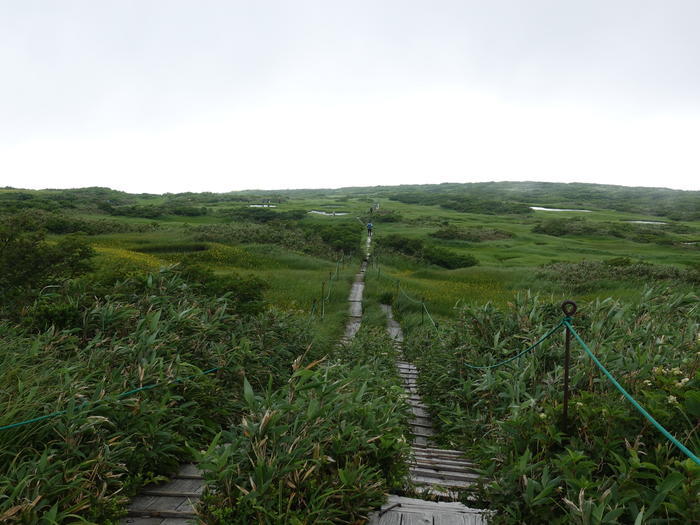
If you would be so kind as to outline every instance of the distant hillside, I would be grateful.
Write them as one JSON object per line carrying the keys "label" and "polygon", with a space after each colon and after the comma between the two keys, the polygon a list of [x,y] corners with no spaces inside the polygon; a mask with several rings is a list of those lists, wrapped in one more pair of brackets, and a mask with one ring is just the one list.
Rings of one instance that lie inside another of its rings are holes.
{"label": "distant hillside", "polygon": [[415,185],[264,191],[260,190],[223,193],[130,194],[105,188],[89,188],[62,190],[26,190],[7,188],[0,190],[0,213],[30,208],[54,211],[73,209],[89,210],[114,215],[129,215],[153,217],[170,214],[193,215],[205,213],[202,207],[230,202],[256,202],[264,198],[279,202],[292,198],[313,198],[323,196],[342,198],[387,198],[406,203],[440,206],[457,211],[496,214],[528,214],[531,206],[597,209],[604,209],[664,217],[674,220],[700,220],[700,191],[686,191],[661,188],[632,187],[581,183],[509,182],[485,182],[481,183],[454,183]]}

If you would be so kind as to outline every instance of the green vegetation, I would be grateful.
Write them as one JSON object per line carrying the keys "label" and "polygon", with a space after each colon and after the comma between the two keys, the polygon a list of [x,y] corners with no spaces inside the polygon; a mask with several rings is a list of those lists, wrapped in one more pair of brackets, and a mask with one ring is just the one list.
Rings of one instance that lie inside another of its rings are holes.
{"label": "green vegetation", "polygon": [[390,237],[386,237],[377,243],[376,250],[381,252],[384,248],[402,254],[421,260],[429,264],[433,264],[444,268],[453,269],[473,266],[477,264],[477,260],[473,257],[469,255],[456,253],[447,249],[441,247],[426,243],[419,239],[400,236],[394,236]]}
{"label": "green vegetation", "polygon": [[[134,195],[103,188],[35,191],[0,189],[0,426],[60,411],[57,416],[0,431],[0,521],[12,523],[115,523],[129,494],[172,473],[179,462],[202,456],[211,488],[201,508],[210,522],[279,522],[280,517],[323,523],[358,523],[390,487],[398,491],[403,470],[405,414],[393,372],[394,350],[383,335],[384,318],[377,304],[390,302],[408,337],[408,354],[421,368],[421,388],[440,426],[442,443],[465,450],[484,467],[488,480],[479,493],[480,501],[498,512],[497,523],[633,523],[656,523],[697,521],[698,472],[618,395],[581,352],[574,353],[572,415],[575,432],[565,435],[557,419],[561,411],[561,335],[535,352],[494,371],[474,372],[463,363],[489,364],[527,346],[560,319],[559,302],[574,298],[581,306],[574,323],[607,367],[675,435],[698,453],[698,294],[700,290],[700,192],[577,184],[483,183],[270,192]],[[364,325],[358,340],[343,352],[336,347],[347,315],[347,295],[364,253],[364,223],[374,222],[374,253],[368,263]],[[591,211],[532,211],[531,206]],[[154,384],[161,385],[121,397],[119,393]]]}
{"label": "green vegetation", "polygon": [[[494,370],[470,370],[464,363],[479,365],[494,363],[526,347],[558,323],[562,316],[556,305],[535,296],[520,295],[505,312],[490,305],[462,308],[455,322],[443,327],[437,339],[431,325],[413,332],[406,351],[421,370],[421,387],[440,423],[443,443],[464,450],[484,466],[487,480],[479,496],[500,514],[495,523],[633,523],[641,515],[644,523],[693,523],[699,520],[698,492],[700,488],[700,467],[681,454],[625,400],[600,373],[577,345],[572,347],[570,418],[572,432],[566,433],[562,420],[562,333],[529,354]],[[700,315],[698,295],[650,288],[644,292],[644,301],[635,305],[609,300],[595,301],[580,305],[574,324],[607,368],[660,423],[692,450],[700,450],[697,422],[700,417]]]}
{"label": "green vegetation", "polygon": [[[256,315],[240,316],[226,298],[211,298],[180,276],[167,272],[121,282],[98,293],[78,282],[70,283],[35,302],[21,327],[0,323],[1,365],[0,426],[65,409],[67,414],[3,431],[0,435],[0,463],[3,475],[0,479],[0,521],[24,523],[63,523],[78,515],[103,524],[139,485],[175,471],[179,463],[192,458],[193,450],[207,445],[240,409],[243,376],[256,386],[283,383],[292,361],[310,345],[311,337],[305,323],[285,313],[270,310]],[[117,394],[145,385],[189,377],[211,367],[222,367],[221,372],[119,398]]]}
{"label": "green vegetation", "polygon": [[479,227],[461,228],[451,225],[447,225],[432,233],[431,236],[439,239],[468,241],[473,242],[478,242],[492,240],[500,240],[512,238],[513,234],[507,231],[491,228]]}
{"label": "green vegetation", "polygon": [[349,523],[365,517],[383,502],[385,491],[390,487],[401,487],[409,446],[403,435],[407,418],[407,407],[401,397],[402,389],[394,373],[395,351],[384,331],[374,330],[360,335],[349,348],[334,353],[328,362],[315,361],[306,366],[297,365],[288,383],[281,389],[269,388],[258,396],[249,385],[245,391],[246,409],[242,419],[221,436],[225,444],[214,441],[204,455],[202,465],[208,472],[210,493],[205,497],[204,512],[207,523],[256,523],[273,525],[279,523]]}

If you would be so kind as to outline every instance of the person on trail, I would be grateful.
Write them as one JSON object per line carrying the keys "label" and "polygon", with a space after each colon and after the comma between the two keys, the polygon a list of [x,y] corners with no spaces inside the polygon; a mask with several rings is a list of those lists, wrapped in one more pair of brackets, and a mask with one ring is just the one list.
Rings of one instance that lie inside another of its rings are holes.
{"label": "person on trail", "polygon": [[368,236],[372,237],[373,225],[370,221],[367,225],[367,228]]}

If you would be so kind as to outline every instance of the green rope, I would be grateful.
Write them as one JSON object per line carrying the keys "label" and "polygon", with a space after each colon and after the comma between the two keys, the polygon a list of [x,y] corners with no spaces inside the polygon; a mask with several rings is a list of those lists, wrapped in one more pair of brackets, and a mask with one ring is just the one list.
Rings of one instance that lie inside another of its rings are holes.
{"label": "green rope", "polygon": [[508,363],[533,350],[559,330],[564,324],[566,322],[562,320],[553,328],[532,345],[514,356],[494,364],[480,366],[463,363],[463,365],[471,369],[491,369]]}
{"label": "green rope", "polygon": [[399,289],[402,294],[410,301],[416,304],[422,304],[423,302],[424,301],[417,300],[408,295],[400,285],[399,284]]}
{"label": "green rope", "polygon": [[[212,373],[221,369],[223,367],[215,367],[193,375],[184,378],[180,378],[164,383],[156,383],[147,385],[118,394],[114,400],[121,399],[132,394],[166,385],[176,384],[193,378]],[[61,410],[49,414],[2,426],[0,426],[0,431],[15,428],[33,423],[67,414],[69,410]],[[87,401],[78,406],[76,410],[81,410],[85,408],[90,408],[89,405],[96,405],[110,401],[105,399],[94,401]]]}
{"label": "green rope", "polygon": [[645,410],[619,383],[605,367],[601,363],[582,339],[573,327],[567,318],[562,323],[568,328],[582,347],[597,366],[628,401],[660,432],[680,450],[688,457],[700,466],[700,458],[681,443],[672,435]]}
{"label": "green rope", "polygon": [[428,317],[436,331],[436,333],[440,334],[439,333],[439,332],[437,324],[432,317],[425,303],[422,304],[422,305]]}

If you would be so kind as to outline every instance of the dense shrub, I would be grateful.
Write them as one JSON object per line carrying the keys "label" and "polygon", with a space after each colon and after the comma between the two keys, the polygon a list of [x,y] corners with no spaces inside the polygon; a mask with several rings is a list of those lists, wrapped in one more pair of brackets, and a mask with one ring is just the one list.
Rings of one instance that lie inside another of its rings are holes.
{"label": "dense shrub", "polygon": [[[54,315],[73,304],[80,315],[68,315],[64,331],[56,327],[34,333],[0,322],[0,426],[66,408],[65,415],[0,432],[0,520],[4,523],[58,523],[79,521],[74,515],[104,524],[139,485],[161,474],[173,473],[179,463],[192,459],[192,449],[204,448],[217,433],[233,421],[242,410],[241,395],[244,375],[255,388],[278,388],[289,378],[291,361],[308,349],[312,339],[303,321],[271,309],[254,316],[240,316],[226,298],[212,298],[171,271],[118,283],[103,296],[95,297],[92,287],[69,287],[54,294],[47,306],[54,306]],[[218,372],[116,399],[115,394],[140,386],[192,376],[212,367],[224,367]],[[80,408],[87,401],[93,409]]]}
{"label": "dense shrub", "polygon": [[635,242],[646,243],[652,242],[668,244],[674,241],[670,233],[688,233],[692,231],[688,226],[672,224],[666,225],[643,224],[612,222],[598,222],[588,221],[582,218],[556,219],[547,219],[533,227],[532,232],[555,236],[596,236],[628,239]]}
{"label": "dense shrub", "polygon": [[401,222],[403,218],[400,213],[394,210],[384,209],[379,209],[372,212],[369,217],[372,222],[381,223],[388,223]]}
{"label": "dense shrub", "polygon": [[[481,501],[496,512],[492,523],[635,523],[695,523],[700,521],[700,468],[673,446],[625,400],[574,342],[572,349],[570,417],[572,431],[567,435],[560,419],[562,411],[562,332],[519,360],[492,370],[471,370],[465,364],[492,364],[524,348],[554,326],[562,316],[559,305],[521,294],[505,311],[489,305],[461,309],[457,322],[444,327],[439,340],[428,330],[415,332],[409,339],[407,352],[421,370],[420,387],[439,423],[445,445],[464,450],[484,468],[486,481],[480,492]],[[581,305],[573,323],[607,368],[659,422],[696,454],[700,449],[700,437],[695,430],[700,413],[700,313],[697,294],[648,289],[639,304],[627,304],[609,299]]]}
{"label": "dense shrub", "polygon": [[381,238],[377,243],[378,249],[388,248],[389,250],[422,260],[430,264],[434,264],[444,268],[453,269],[473,266],[478,264],[478,260],[474,257],[468,254],[461,254],[445,248],[425,243],[420,239],[406,237],[394,235]]}
{"label": "dense shrub", "polygon": [[361,243],[363,227],[355,221],[344,221],[331,224],[324,224],[320,223],[306,224],[303,227],[310,237],[318,236],[327,245],[337,252],[348,254],[355,254],[359,249]]}
{"label": "dense shrub", "polygon": [[471,255],[458,253],[438,246],[426,245],[423,251],[423,259],[429,263],[449,269],[463,268],[473,266],[478,264],[478,260]]}
{"label": "dense shrub", "polygon": [[255,244],[277,244],[295,251],[336,259],[340,252],[350,255],[356,254],[360,246],[362,235],[362,228],[359,224],[350,222],[341,222],[334,224],[313,223],[301,225],[287,222],[276,221],[261,224],[246,222],[227,224],[201,225],[192,229],[194,239],[198,241],[215,242],[230,244],[250,243]]}
{"label": "dense shrub", "polygon": [[260,208],[246,208],[237,208],[223,212],[224,216],[235,221],[250,221],[260,223],[267,223],[273,221],[297,221],[305,217],[307,212],[303,210],[299,210],[279,211],[275,209],[266,207]]}
{"label": "dense shrub", "polygon": [[636,282],[640,284],[661,281],[673,281],[680,283],[700,284],[700,270],[696,268],[684,269],[668,265],[660,265],[642,262],[635,262],[627,258],[616,258],[606,261],[557,262],[545,265],[538,270],[537,277],[555,282],[564,287],[567,291],[579,293],[594,289],[600,282],[605,280]]}
{"label": "dense shrub", "polygon": [[161,227],[157,222],[145,223],[129,223],[116,220],[100,219],[88,219],[74,215],[58,212],[48,212],[38,209],[33,210],[24,210],[13,215],[12,219],[6,217],[5,221],[11,220],[21,222],[21,230],[25,232],[37,232],[55,234],[63,234],[80,233],[91,235],[118,233],[145,232],[157,230]]}
{"label": "dense shrub", "polygon": [[390,199],[400,202],[412,204],[433,205],[438,205],[444,208],[467,213],[476,213],[493,215],[498,214],[513,215],[530,214],[534,213],[527,204],[506,200],[497,199],[481,198],[468,194],[457,196],[452,193],[443,194],[428,191],[426,192],[408,192],[396,193],[389,195]]}
{"label": "dense shrub", "polygon": [[80,236],[66,236],[54,244],[45,242],[43,234],[37,231],[27,233],[26,217],[16,216],[0,222],[0,307],[0,313],[18,318],[21,314],[20,310],[23,305],[30,301],[45,287],[58,285],[64,280],[87,272],[91,267],[91,258],[94,253],[91,247]]}
{"label": "dense shrub", "polygon": [[291,380],[280,390],[269,389],[257,395],[252,388],[245,388],[246,410],[240,424],[235,424],[208,448],[201,464],[207,472],[208,494],[204,499],[204,520],[210,524],[347,523],[357,523],[383,502],[387,488],[400,485],[405,474],[405,458],[409,447],[403,436],[407,414],[394,369],[395,351],[383,330],[357,340],[350,349],[344,349],[326,363],[296,364]]}

